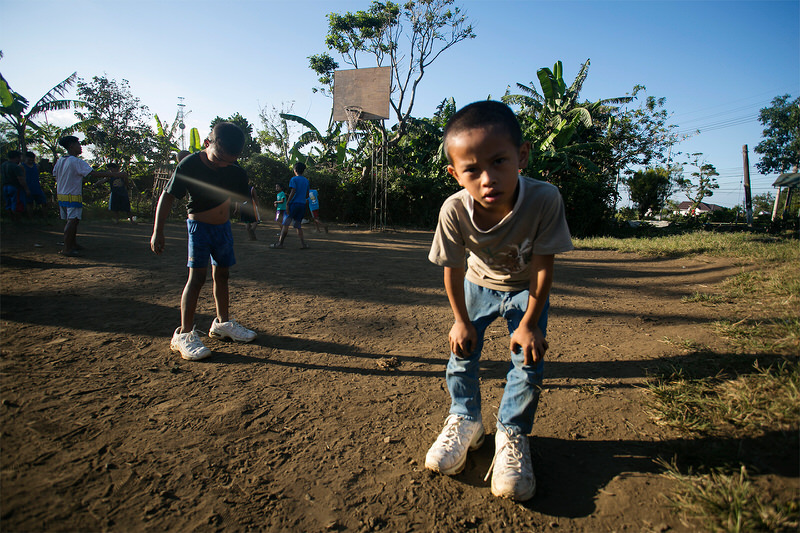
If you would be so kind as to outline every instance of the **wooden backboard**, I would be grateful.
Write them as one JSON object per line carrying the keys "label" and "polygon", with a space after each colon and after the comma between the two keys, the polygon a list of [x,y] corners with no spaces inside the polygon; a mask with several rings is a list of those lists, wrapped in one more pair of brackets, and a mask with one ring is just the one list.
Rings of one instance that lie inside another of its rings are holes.
{"label": "wooden backboard", "polygon": [[390,115],[391,67],[378,67],[374,68],[368,68],[334,71],[333,106],[333,120],[342,122],[348,119],[345,108],[351,106],[356,106],[362,109],[361,120],[371,120],[388,119]]}

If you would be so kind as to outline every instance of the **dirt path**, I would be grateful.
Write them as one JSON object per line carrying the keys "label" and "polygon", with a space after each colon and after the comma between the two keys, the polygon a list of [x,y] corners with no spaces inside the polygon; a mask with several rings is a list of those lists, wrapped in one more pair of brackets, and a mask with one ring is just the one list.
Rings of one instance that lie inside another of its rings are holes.
{"label": "dirt path", "polygon": [[[699,290],[706,291],[739,269],[723,259],[649,259],[606,252],[576,251],[559,257],[552,301],[546,381],[532,439],[539,492],[529,503],[518,504],[493,498],[483,478],[493,455],[493,438],[469,458],[465,472],[451,479],[424,471],[424,454],[440,429],[449,404],[443,377],[451,315],[442,285],[442,272],[426,260],[431,232],[373,233],[338,227],[329,234],[309,233],[310,250],[300,250],[291,234],[283,251],[267,249],[273,231],[259,229],[261,241],[247,242],[242,225],[235,226],[239,264],[232,271],[232,316],[261,334],[252,346],[207,340],[215,355],[202,363],[185,362],[169,351],[169,339],[179,320],[178,301],[185,278],[185,231],[179,223],[168,225],[166,255],[158,258],[148,251],[150,227],[84,223],[79,236],[87,250],[81,259],[57,256],[60,226],[2,225],[2,331],[0,365],[2,384],[2,530],[7,531],[381,531],[686,531],[661,495],[669,485],[652,460],[675,449],[702,450],[709,442],[684,441],[651,423],[643,412],[641,384],[658,361],[682,362],[683,352],[664,338],[693,340],[721,353],[726,349],[706,328],[714,310],[679,300]],[[491,432],[507,365],[505,327],[498,321],[489,330],[483,370],[484,424]],[[208,282],[198,310],[198,327],[206,331],[214,315]]]}

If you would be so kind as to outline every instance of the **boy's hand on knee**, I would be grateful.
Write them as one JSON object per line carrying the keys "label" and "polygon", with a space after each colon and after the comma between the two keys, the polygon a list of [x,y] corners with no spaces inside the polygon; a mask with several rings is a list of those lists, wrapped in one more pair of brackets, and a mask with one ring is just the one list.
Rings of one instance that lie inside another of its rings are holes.
{"label": "boy's hand on knee", "polygon": [[546,352],[549,346],[547,341],[539,328],[528,329],[520,325],[514,332],[511,338],[510,347],[512,352],[522,351],[524,358],[524,365],[530,366],[539,362],[543,359]]}
{"label": "boy's hand on knee", "polygon": [[477,333],[472,323],[456,321],[452,327],[449,334],[449,342],[451,352],[460,357],[468,357],[471,353],[477,342]]}

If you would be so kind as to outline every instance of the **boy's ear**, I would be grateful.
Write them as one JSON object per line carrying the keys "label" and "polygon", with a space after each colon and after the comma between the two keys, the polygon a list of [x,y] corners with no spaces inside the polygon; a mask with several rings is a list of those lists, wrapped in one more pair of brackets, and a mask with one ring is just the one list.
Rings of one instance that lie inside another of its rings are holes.
{"label": "boy's ear", "polygon": [[449,164],[446,169],[449,174],[457,181],[458,181],[458,177],[456,173],[456,171],[453,165]]}
{"label": "boy's ear", "polygon": [[206,148],[211,144],[209,139],[206,138],[203,143],[203,147]]}
{"label": "boy's ear", "polygon": [[529,160],[530,150],[531,146],[529,141],[525,141],[520,147],[519,152],[519,159],[520,171],[528,166]]}

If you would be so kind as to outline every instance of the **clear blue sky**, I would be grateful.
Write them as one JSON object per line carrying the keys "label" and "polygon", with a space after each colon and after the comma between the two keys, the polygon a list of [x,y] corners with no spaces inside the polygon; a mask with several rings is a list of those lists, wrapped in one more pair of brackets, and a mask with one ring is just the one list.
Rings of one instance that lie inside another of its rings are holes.
{"label": "clear blue sky", "polygon": [[[581,97],[591,100],[629,94],[635,84],[646,85],[649,96],[666,97],[672,120],[683,131],[702,131],[676,148],[684,153],[699,152],[718,169],[720,188],[708,201],[727,206],[742,204],[742,145],[748,145],[753,194],[769,192],[776,175],[761,176],[755,167],[758,158],[752,149],[762,140],[758,112],[780,94],[800,95],[800,1],[755,1],[465,0],[460,3],[475,26],[476,39],[455,46],[431,66],[419,89],[414,116],[430,116],[439,102],[452,95],[459,106],[490,96],[499,98],[510,84],[533,82],[538,68],[563,61],[566,81],[571,82],[586,58],[592,63]],[[213,117],[240,113],[259,129],[258,108],[293,106],[293,111],[324,128],[331,109],[331,100],[311,90],[317,78],[308,67],[308,56],[325,51],[326,13],[367,9],[370,0],[190,0],[25,0],[0,0],[3,16],[0,70],[13,88],[33,102],[74,71],[87,80],[96,75],[128,80],[133,94],[154,113],[170,121],[175,117],[179,97],[185,97],[187,129],[196,126],[204,136]],[[52,116],[51,122],[69,122],[69,117]]]}

